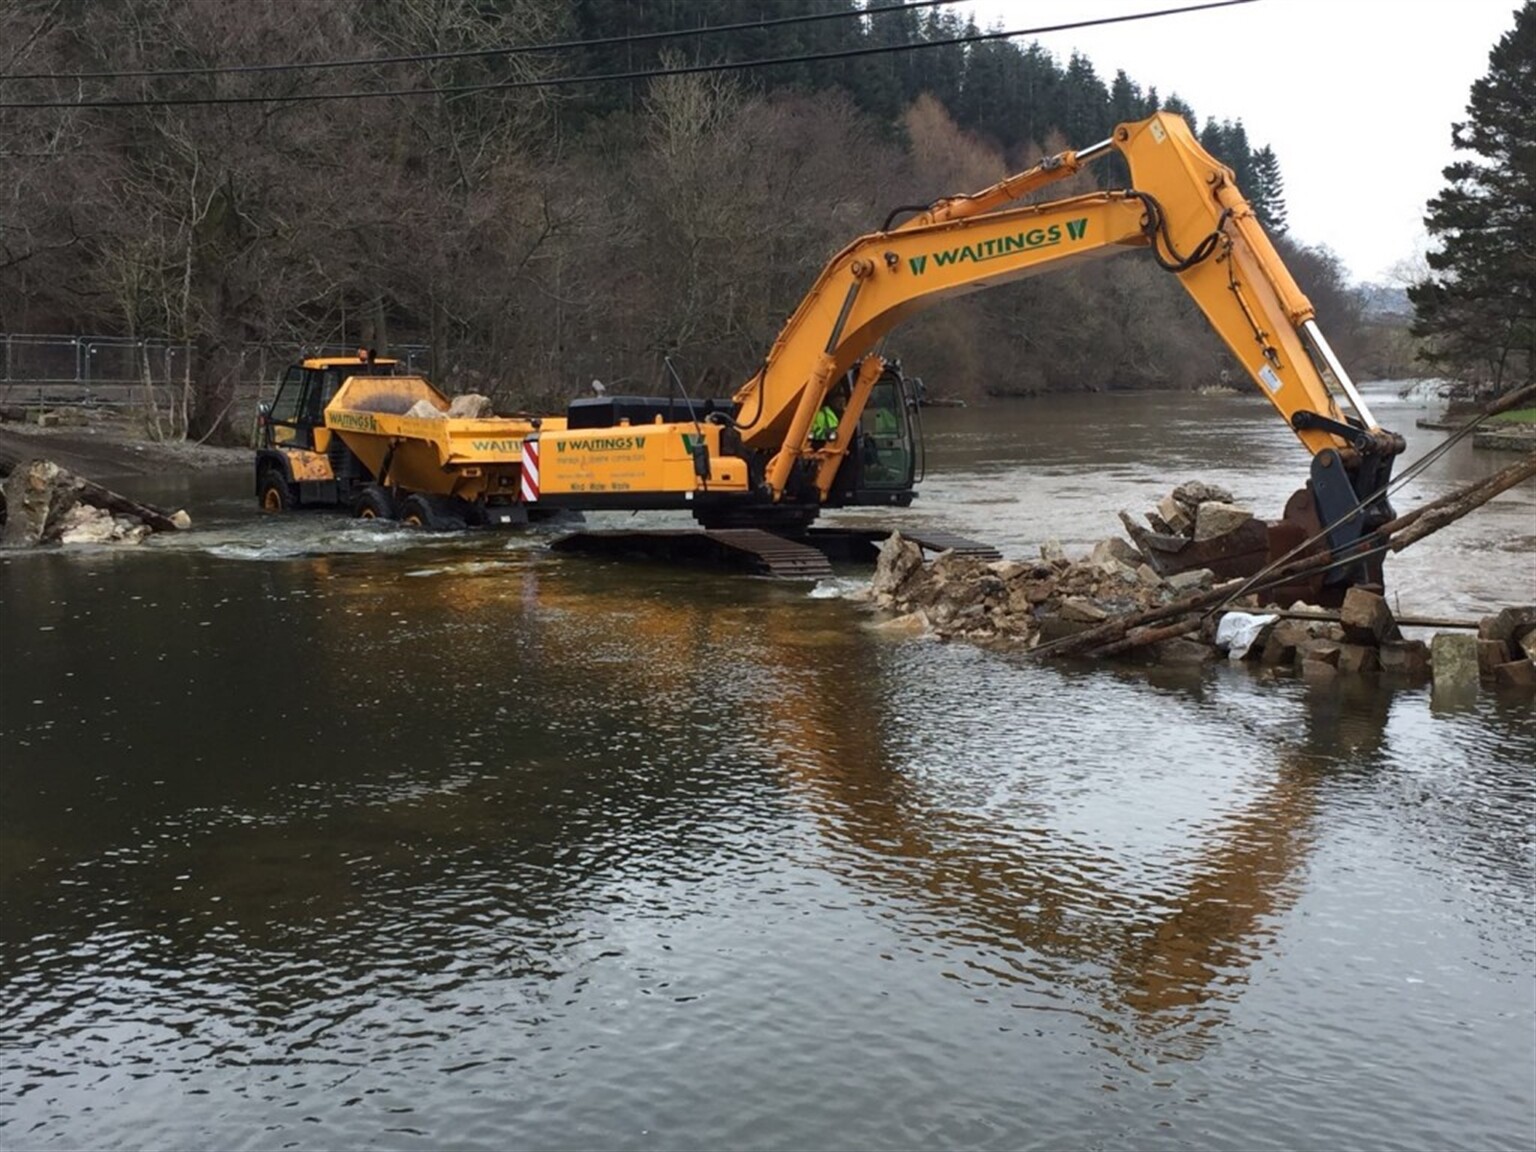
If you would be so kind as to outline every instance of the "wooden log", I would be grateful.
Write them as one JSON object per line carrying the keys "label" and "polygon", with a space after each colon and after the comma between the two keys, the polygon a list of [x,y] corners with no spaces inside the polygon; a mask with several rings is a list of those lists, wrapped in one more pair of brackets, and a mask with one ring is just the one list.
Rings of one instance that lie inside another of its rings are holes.
{"label": "wooden log", "polygon": [[137,519],[155,531],[174,531],[189,526],[190,521],[184,518],[180,519],[159,509],[139,502],[76,475],[72,479],[81,502],[103,509],[115,515],[124,515]]}
{"label": "wooden log", "polygon": [[[1481,621],[1464,619],[1411,615],[1401,615],[1394,618],[1400,626],[1477,630]],[[1289,609],[1264,609],[1255,611],[1267,615],[1273,615],[1283,619],[1320,622],[1340,622],[1340,613],[1324,609],[1293,610]]]}
{"label": "wooden log", "polygon": [[1192,613],[1175,623],[1156,628],[1146,627],[1131,629],[1122,639],[1087,650],[1084,655],[1095,657],[1115,655],[1141,647],[1180,637],[1199,630],[1201,623],[1201,615]]}
{"label": "wooden log", "polygon": [[1420,539],[1461,518],[1500,494],[1536,475],[1536,453],[1531,453],[1522,460],[1463,490],[1453,493],[1385,525],[1378,532],[1379,537],[1391,536],[1390,549],[1398,552]]}

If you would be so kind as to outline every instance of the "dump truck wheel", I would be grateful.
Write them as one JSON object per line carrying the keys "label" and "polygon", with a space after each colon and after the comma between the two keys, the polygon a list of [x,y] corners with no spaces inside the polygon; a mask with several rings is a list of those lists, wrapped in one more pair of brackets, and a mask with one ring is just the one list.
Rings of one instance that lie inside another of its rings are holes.
{"label": "dump truck wheel", "polygon": [[292,491],[285,478],[275,470],[269,470],[263,473],[258,489],[258,502],[261,509],[266,512],[284,512],[290,510],[294,503]]}
{"label": "dump truck wheel", "polygon": [[400,508],[400,521],[405,525],[433,531],[453,531],[465,529],[466,525],[464,518],[449,510],[444,502],[422,494],[413,494],[405,499]]}
{"label": "dump truck wheel", "polygon": [[395,502],[388,490],[376,485],[370,485],[361,490],[354,508],[354,515],[360,519],[374,519],[391,520],[395,518],[396,512]]}

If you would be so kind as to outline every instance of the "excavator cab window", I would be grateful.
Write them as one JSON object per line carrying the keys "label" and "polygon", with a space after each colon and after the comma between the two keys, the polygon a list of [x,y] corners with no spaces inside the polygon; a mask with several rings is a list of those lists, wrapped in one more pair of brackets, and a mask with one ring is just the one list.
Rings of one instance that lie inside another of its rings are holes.
{"label": "excavator cab window", "polygon": [[900,375],[888,371],[875,384],[860,420],[861,487],[868,489],[903,489],[912,487],[915,471],[915,455],[906,394]]}

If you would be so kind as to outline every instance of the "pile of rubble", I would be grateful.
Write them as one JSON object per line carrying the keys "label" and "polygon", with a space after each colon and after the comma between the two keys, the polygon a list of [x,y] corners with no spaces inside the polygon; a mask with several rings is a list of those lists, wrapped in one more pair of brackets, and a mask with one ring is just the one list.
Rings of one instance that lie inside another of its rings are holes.
{"label": "pile of rubble", "polygon": [[[1441,632],[1429,643],[1406,639],[1385,598],[1369,589],[1350,588],[1337,612],[1298,602],[1287,607],[1267,605],[1251,594],[1226,604],[1222,589],[1239,592],[1241,580],[1222,581],[1209,568],[1163,574],[1175,549],[1139,548],[1118,537],[1101,541],[1087,556],[1070,560],[1054,542],[1043,546],[1038,561],[984,560],[945,551],[929,562],[918,545],[896,533],[883,542],[867,601],[887,616],[883,629],[1056,652],[1141,652],[1163,663],[1199,663],[1223,658],[1320,677],[1381,672],[1415,681],[1476,684],[1480,680],[1536,689],[1536,607],[1512,608],[1482,620],[1476,632]],[[1182,485],[1147,516],[1151,533],[1166,541],[1182,539],[1192,548],[1264,526],[1222,491],[1199,483]],[[1115,622],[1161,614],[1164,627],[1116,630]]]}
{"label": "pile of rubble", "polygon": [[920,547],[897,532],[882,544],[869,594],[873,606],[893,614],[892,628],[934,632],[941,637],[980,640],[1004,639],[1032,647],[1088,629],[1116,615],[1164,605],[1193,589],[1211,586],[1212,574],[1204,570],[1164,578],[1151,568],[1133,546],[1115,537],[1101,542],[1088,557],[1073,562],[1053,543],[1042,547],[1040,560],[1032,563],[1007,560],[989,562],[947,551],[926,563]]}

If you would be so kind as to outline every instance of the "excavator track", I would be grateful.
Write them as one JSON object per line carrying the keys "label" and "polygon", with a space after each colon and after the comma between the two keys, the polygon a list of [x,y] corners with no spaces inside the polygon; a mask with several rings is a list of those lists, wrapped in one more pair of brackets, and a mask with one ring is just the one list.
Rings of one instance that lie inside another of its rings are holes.
{"label": "excavator track", "polygon": [[940,529],[918,528],[919,529],[901,529],[903,537],[914,542],[926,551],[933,552],[951,551],[961,555],[990,561],[1003,559],[1001,552],[991,545]]}
{"label": "excavator track", "polygon": [[790,538],[759,528],[648,530],[598,530],[573,533],[551,542],[551,550],[621,558],[641,558],[666,562],[699,564],[774,578],[813,581],[833,576],[832,561],[870,565],[877,557],[880,544],[895,530],[931,554],[946,551],[985,560],[1002,559],[1000,551],[990,545],[940,529],[886,527],[866,528],[814,528],[801,537]]}
{"label": "excavator track", "polygon": [[833,570],[827,556],[816,548],[757,528],[727,529],[630,530],[586,531],[571,534],[552,541],[551,550],[624,558],[642,558],[670,562],[703,563],[736,571],[776,578],[813,581],[832,576]]}

